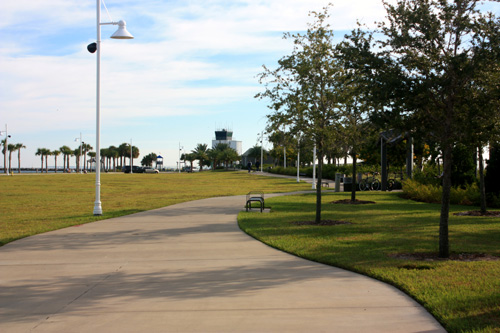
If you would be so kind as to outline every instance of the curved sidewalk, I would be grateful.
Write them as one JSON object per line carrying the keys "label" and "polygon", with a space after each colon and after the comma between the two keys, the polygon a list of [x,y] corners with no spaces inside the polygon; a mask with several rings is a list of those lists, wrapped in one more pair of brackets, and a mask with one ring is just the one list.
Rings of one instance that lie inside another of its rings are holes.
{"label": "curved sidewalk", "polygon": [[245,195],[193,201],[151,211],[64,229],[27,238],[0,247],[0,332],[277,332],[445,332],[439,323],[415,302],[393,287],[354,273],[301,259],[273,249],[244,234],[237,226],[236,215],[244,207]]}

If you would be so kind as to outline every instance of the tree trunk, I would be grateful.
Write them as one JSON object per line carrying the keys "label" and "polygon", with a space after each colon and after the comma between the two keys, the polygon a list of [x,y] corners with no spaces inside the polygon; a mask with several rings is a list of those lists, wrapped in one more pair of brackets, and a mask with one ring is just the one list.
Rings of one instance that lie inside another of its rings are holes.
{"label": "tree trunk", "polygon": [[322,180],[323,158],[323,149],[322,145],[318,145],[318,170],[316,188],[316,212],[315,223],[320,225],[321,221],[322,198]]}
{"label": "tree trunk", "polygon": [[487,210],[486,201],[485,185],[484,180],[484,174],[483,155],[483,151],[482,147],[478,147],[478,151],[479,157],[478,156],[479,162],[479,168],[480,188],[480,204],[481,214],[485,214]]}
{"label": "tree trunk", "polygon": [[11,163],[12,157],[12,151],[9,151],[9,174],[12,173]]}
{"label": "tree trunk", "polygon": [[452,144],[446,144],[443,151],[443,175],[442,182],[443,180],[442,202],[440,218],[439,233],[439,257],[444,258],[449,258],[449,232],[448,230],[449,218],[450,198],[451,186],[452,147]]}
{"label": "tree trunk", "polygon": [[45,155],[45,163],[46,173],[48,173],[48,155]]}
{"label": "tree trunk", "polygon": [[21,159],[20,154],[21,148],[19,148],[18,153],[18,173],[21,173]]}
{"label": "tree trunk", "polygon": [[352,174],[353,172],[352,181],[351,198],[351,202],[355,202],[356,200],[356,184],[357,164],[357,159],[356,152],[353,152],[352,157],[353,161]]}

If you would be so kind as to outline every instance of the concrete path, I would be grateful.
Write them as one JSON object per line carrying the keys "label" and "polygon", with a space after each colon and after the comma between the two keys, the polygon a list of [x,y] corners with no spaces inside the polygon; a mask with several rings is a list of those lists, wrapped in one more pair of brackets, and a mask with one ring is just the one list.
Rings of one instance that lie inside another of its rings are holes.
{"label": "concrete path", "polygon": [[293,332],[445,332],[439,323],[415,302],[393,287],[366,277],[339,269],[307,261],[270,248],[241,232],[237,226],[236,215],[244,206],[245,196],[195,201],[137,214],[64,229],[27,238],[0,247],[0,332]]}

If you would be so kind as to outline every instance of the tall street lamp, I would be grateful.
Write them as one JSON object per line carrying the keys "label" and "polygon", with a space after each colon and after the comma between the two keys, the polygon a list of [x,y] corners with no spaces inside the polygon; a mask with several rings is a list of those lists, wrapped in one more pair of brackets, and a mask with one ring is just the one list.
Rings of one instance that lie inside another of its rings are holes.
{"label": "tall street lamp", "polygon": [[298,133],[297,140],[297,181],[299,184],[300,180],[300,145],[301,133]]}
{"label": "tall street lamp", "polygon": [[0,131],[0,135],[5,135],[5,141],[3,146],[4,158],[4,173],[7,173],[7,160],[8,142],[8,138],[12,137],[9,134],[8,136],[7,123],[5,126],[5,131]]}
{"label": "tall street lamp", "polygon": [[131,138],[130,145],[131,148],[130,153],[130,172],[132,175],[133,171],[133,149],[132,140]]}
{"label": "tall street lamp", "polygon": [[101,23],[101,0],[97,0],[96,4],[97,10],[97,39],[96,43],[92,43],[87,47],[89,52],[93,53],[97,51],[97,63],[96,86],[96,160],[99,165],[96,169],[96,197],[94,205],[94,215],[102,215],[102,208],[100,198],[100,175],[101,167],[100,163],[101,159],[100,152],[100,61],[101,39],[101,25],[118,25],[118,30],[110,37],[116,39],[131,39],[135,38],[126,30],[126,22],[122,20],[115,22],[111,22]]}
{"label": "tall street lamp", "polygon": [[80,136],[79,138],[75,138],[75,142],[79,142],[80,144],[80,156],[78,157],[77,170],[78,171],[81,173],[82,173],[82,170],[80,168],[80,161],[82,154],[82,148],[83,143],[82,138],[82,134],[80,131]]}
{"label": "tall street lamp", "polygon": [[260,170],[262,173],[263,169],[263,131],[259,134],[261,134],[261,138],[260,142],[261,146],[261,155],[260,166]]}

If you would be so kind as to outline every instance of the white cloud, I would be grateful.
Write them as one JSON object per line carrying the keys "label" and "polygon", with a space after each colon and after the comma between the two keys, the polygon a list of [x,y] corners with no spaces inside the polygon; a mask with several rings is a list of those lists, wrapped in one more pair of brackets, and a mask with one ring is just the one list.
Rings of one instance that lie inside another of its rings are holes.
{"label": "white cloud", "polygon": [[[102,26],[101,98],[103,125],[107,128],[113,127],[118,135],[106,139],[116,143],[128,140],[130,127],[134,127],[134,135],[148,142],[147,151],[155,149],[150,143],[150,129],[141,122],[153,118],[159,123],[170,117],[185,118],[205,129],[218,122],[235,122],[235,136],[244,141],[243,130],[237,132],[239,127],[252,134],[248,144],[254,145],[254,134],[263,129],[266,107],[263,103],[242,121],[242,112],[227,113],[231,108],[247,110],[254,94],[259,90],[255,76],[261,69],[261,64],[271,64],[291,50],[291,42],[280,39],[283,32],[305,30],[312,18],[307,15],[310,10],[320,11],[330,1],[316,0],[239,0],[232,1],[214,0],[130,1],[107,0],[106,4],[114,20],[125,19],[129,30],[136,38],[131,41],[117,41],[108,39],[116,27]],[[88,53],[85,48],[95,37],[95,2],[84,2],[73,0],[19,0],[1,2],[0,8],[0,108],[5,122],[18,133],[17,140],[33,149],[61,140],[61,133],[84,131],[91,137],[95,124],[95,105],[96,55]],[[333,30],[349,30],[355,26],[356,17],[367,23],[384,18],[382,8],[378,0],[362,0],[348,1],[333,0],[331,24]],[[170,140],[180,141],[181,124],[172,127],[169,135],[177,135]],[[193,133],[190,139],[208,143],[210,138],[198,137]],[[22,136],[29,133],[31,142],[23,142]],[[102,10],[102,21],[108,21],[106,10]]]}

